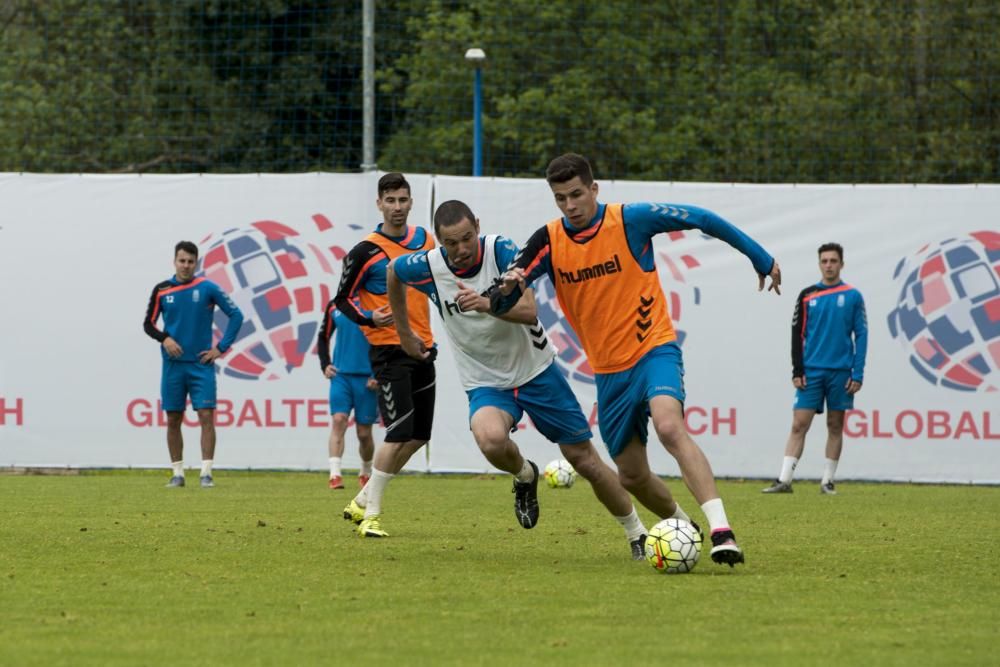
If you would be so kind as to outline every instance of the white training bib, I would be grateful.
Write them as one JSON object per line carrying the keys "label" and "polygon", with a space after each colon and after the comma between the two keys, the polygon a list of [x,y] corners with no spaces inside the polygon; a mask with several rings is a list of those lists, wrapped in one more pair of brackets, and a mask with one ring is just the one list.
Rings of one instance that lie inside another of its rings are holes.
{"label": "white training bib", "polygon": [[504,321],[486,313],[461,311],[455,300],[459,282],[483,294],[503,273],[496,263],[495,245],[499,236],[489,235],[484,238],[484,255],[480,271],[473,277],[458,277],[449,268],[440,248],[428,250],[427,257],[438,298],[434,300],[453,348],[460,378],[466,390],[479,387],[510,389],[523,385],[544,371],[554,361],[555,351],[541,323],[537,322],[532,326]]}

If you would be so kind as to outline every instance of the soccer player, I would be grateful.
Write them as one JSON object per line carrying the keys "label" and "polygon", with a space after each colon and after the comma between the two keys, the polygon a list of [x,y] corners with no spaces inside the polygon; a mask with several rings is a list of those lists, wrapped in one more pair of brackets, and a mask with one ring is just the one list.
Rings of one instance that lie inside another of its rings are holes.
{"label": "soccer player", "polygon": [[435,390],[434,348],[427,297],[413,289],[407,295],[411,323],[416,334],[431,352],[426,360],[414,360],[402,349],[388,302],[386,276],[389,262],[398,257],[434,247],[434,241],[426,229],[406,224],[413,202],[410,185],[401,173],[387,173],[379,179],[377,206],[384,220],[373,232],[355,246],[344,259],[344,270],[335,300],[338,309],[361,326],[371,346],[369,354],[372,370],[379,387],[379,406],[386,430],[383,444],[375,452],[371,478],[344,510],[343,517],[356,523],[358,536],[376,538],[389,537],[381,525],[382,501],[386,487],[414,453],[429,441],[433,422]]}
{"label": "soccer player", "polygon": [[[372,375],[369,357],[369,345],[361,328],[337,309],[333,299],[326,306],[318,335],[317,348],[321,369],[325,377],[330,380],[329,400],[332,423],[328,443],[330,469],[328,487],[332,489],[344,489],[341,466],[344,449],[344,438],[348,425],[350,413],[354,411],[361,464],[358,477],[359,485],[362,489],[370,477],[374,448],[372,426],[376,418],[377,404],[375,394],[378,385]],[[336,332],[332,364],[330,356],[330,338]]]}
{"label": "soccer player", "polygon": [[843,247],[836,243],[825,243],[818,248],[821,281],[802,290],[797,298],[792,323],[792,383],[796,390],[792,424],[779,477],[763,493],[791,493],[794,470],[803,452],[806,435],[816,414],[823,413],[825,400],[827,415],[826,463],[820,486],[821,494],[836,495],[834,480],[842,449],[845,411],[853,408],[854,396],[862,387],[867,347],[867,321],[863,297],[857,289],[843,282],[840,276],[843,265]]}
{"label": "soccer player", "polygon": [[696,229],[727,242],[750,259],[763,289],[767,275],[772,279],[768,289],[780,293],[780,270],[776,261],[747,235],[711,211],[692,206],[654,203],[606,204],[598,202],[598,188],[587,160],[570,152],[551,161],[545,175],[562,216],[537,229],[505,275],[501,287],[491,297],[493,313],[503,314],[515,303],[526,286],[545,273],[552,280],[559,303],[580,340],[595,373],[600,433],[619,472],[622,485],[647,507],[655,496],[668,493],[662,481],[649,470],[645,446],[650,415],[658,439],[677,461],[685,483],[708,518],[712,541],[711,558],[716,562],[732,566],[745,560],[728,520],[708,459],[686,431],[683,414],[684,391],[682,358],[655,266],[652,239],[658,233]]}
{"label": "soccer player", "polygon": [[[479,222],[465,202],[453,200],[441,204],[434,215],[434,230],[440,247],[394,260],[389,269],[389,298],[403,348],[417,359],[428,354],[419,338],[409,328],[405,298],[405,284],[420,290],[436,305],[455,352],[455,361],[470,404],[470,426],[477,444],[490,464],[514,475],[515,516],[524,528],[532,528],[540,518],[537,497],[538,467],[524,458],[509,435],[526,411],[543,436],[560,446],[561,452],[582,477],[590,481],[595,494],[624,529],[634,559],[644,559],[643,543],[646,531],[628,495],[612,469],[602,461],[593,446],[589,426],[570,387],[554,363],[555,352],[537,318],[533,292],[528,288],[513,308],[500,318],[491,315],[488,293],[518,252],[512,241],[496,235],[481,236]],[[688,517],[674,502],[661,509],[665,516]]]}
{"label": "soccer player", "polygon": [[[167,487],[183,487],[185,483],[183,459],[183,440],[181,426],[188,396],[198,415],[201,431],[202,465],[200,479],[201,487],[214,487],[212,472],[216,442],[214,419],[217,397],[216,369],[213,361],[229,350],[235,340],[244,320],[243,314],[218,285],[202,277],[195,278],[199,248],[191,241],[181,241],[175,245],[174,276],[156,285],[151,294],[144,322],[144,332],[160,343],[162,356],[161,405],[167,416],[167,442],[173,471]],[[216,345],[212,345],[212,327],[214,308],[218,306],[229,319],[223,336]],[[157,321],[162,315],[163,329],[157,328]]]}

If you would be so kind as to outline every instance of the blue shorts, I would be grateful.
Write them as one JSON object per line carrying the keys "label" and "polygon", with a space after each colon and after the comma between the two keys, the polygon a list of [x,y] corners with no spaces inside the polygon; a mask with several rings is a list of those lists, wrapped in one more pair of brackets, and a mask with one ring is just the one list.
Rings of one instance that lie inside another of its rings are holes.
{"label": "blue shorts", "polygon": [[685,399],[683,380],[684,371],[681,349],[676,343],[672,342],[653,348],[631,368],[617,373],[595,374],[597,394],[599,428],[603,440],[612,458],[618,456],[635,435],[639,436],[641,443],[645,444],[648,436],[649,402],[656,395],[670,395],[683,404]]}
{"label": "blue shorts", "polygon": [[842,411],[854,409],[854,396],[847,392],[846,386],[851,377],[851,370],[817,369],[806,369],[806,387],[802,389],[796,389],[796,396],[793,409],[814,410],[819,414],[824,413],[824,399],[827,408],[832,411]]}
{"label": "blue shorts", "polygon": [[162,409],[167,412],[184,412],[188,395],[195,410],[216,408],[217,389],[215,364],[204,364],[197,362],[176,361],[164,359],[161,378],[161,401]]}
{"label": "blue shorts", "polygon": [[589,441],[592,437],[591,431],[571,388],[553,362],[542,373],[518,388],[508,390],[484,387],[467,390],[470,407],[470,419],[481,408],[489,406],[499,408],[512,416],[516,425],[520,420],[525,411],[538,431],[551,442],[559,444],[579,444]]}
{"label": "blue shorts", "polygon": [[377,398],[375,392],[367,388],[368,375],[339,373],[330,380],[329,402],[331,415],[341,413],[348,415],[354,410],[355,419],[358,424],[369,425],[376,421],[377,411]]}

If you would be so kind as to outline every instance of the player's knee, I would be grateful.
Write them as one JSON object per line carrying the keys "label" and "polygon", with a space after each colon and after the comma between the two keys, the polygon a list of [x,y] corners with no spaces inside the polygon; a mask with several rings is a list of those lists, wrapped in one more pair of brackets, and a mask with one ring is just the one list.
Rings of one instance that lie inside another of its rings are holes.
{"label": "player's knee", "polygon": [[203,429],[209,429],[214,428],[214,410],[198,410],[198,417],[200,425]]}
{"label": "player's knee", "polygon": [[184,412],[167,412],[167,427],[173,429],[180,428],[183,422]]}
{"label": "player's knee", "polygon": [[792,434],[796,436],[804,436],[808,432],[812,419],[806,420],[795,418],[792,423]]}
{"label": "player's knee", "polygon": [[508,438],[508,434],[506,430],[500,426],[489,424],[485,425],[477,424],[473,431],[474,438],[481,451],[485,453],[499,450],[505,445]]}
{"label": "player's knee", "polygon": [[618,473],[618,477],[621,484],[625,489],[634,495],[641,491],[648,482],[649,474],[648,469],[642,470],[634,470],[627,468],[619,467]]}
{"label": "player's knee", "polygon": [[831,411],[827,416],[827,427],[832,432],[838,432],[843,430],[844,418],[844,413]]}
{"label": "player's knee", "polygon": [[596,452],[590,444],[584,445],[565,446],[561,448],[561,452],[580,477],[592,481],[600,475],[601,471],[605,464],[600,459]]}
{"label": "player's knee", "polygon": [[343,413],[335,413],[332,420],[333,426],[339,430],[346,429],[348,425],[349,419],[347,415]]}
{"label": "player's knee", "polygon": [[668,450],[672,450],[680,446],[686,433],[682,420],[673,418],[668,418],[660,420],[654,424],[657,436],[660,441]]}

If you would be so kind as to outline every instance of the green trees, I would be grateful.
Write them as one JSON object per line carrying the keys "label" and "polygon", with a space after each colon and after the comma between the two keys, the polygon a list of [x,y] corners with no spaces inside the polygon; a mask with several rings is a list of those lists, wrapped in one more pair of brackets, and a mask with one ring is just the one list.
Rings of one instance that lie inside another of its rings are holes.
{"label": "green trees", "polygon": [[[572,149],[590,157],[603,178],[729,181],[860,182],[983,182],[1000,178],[1000,48],[1000,4],[987,0],[949,0],[885,3],[874,0],[681,0],[647,3],[631,0],[585,3],[568,0],[380,0],[376,3],[377,161],[382,168],[438,173],[469,174],[472,139],[472,74],[462,57],[467,47],[480,46],[489,55],[485,68],[485,171],[488,175],[539,176],[552,155]],[[357,169],[361,156],[361,3],[314,0],[7,0],[0,9],[0,169],[46,171],[288,171]]]}

